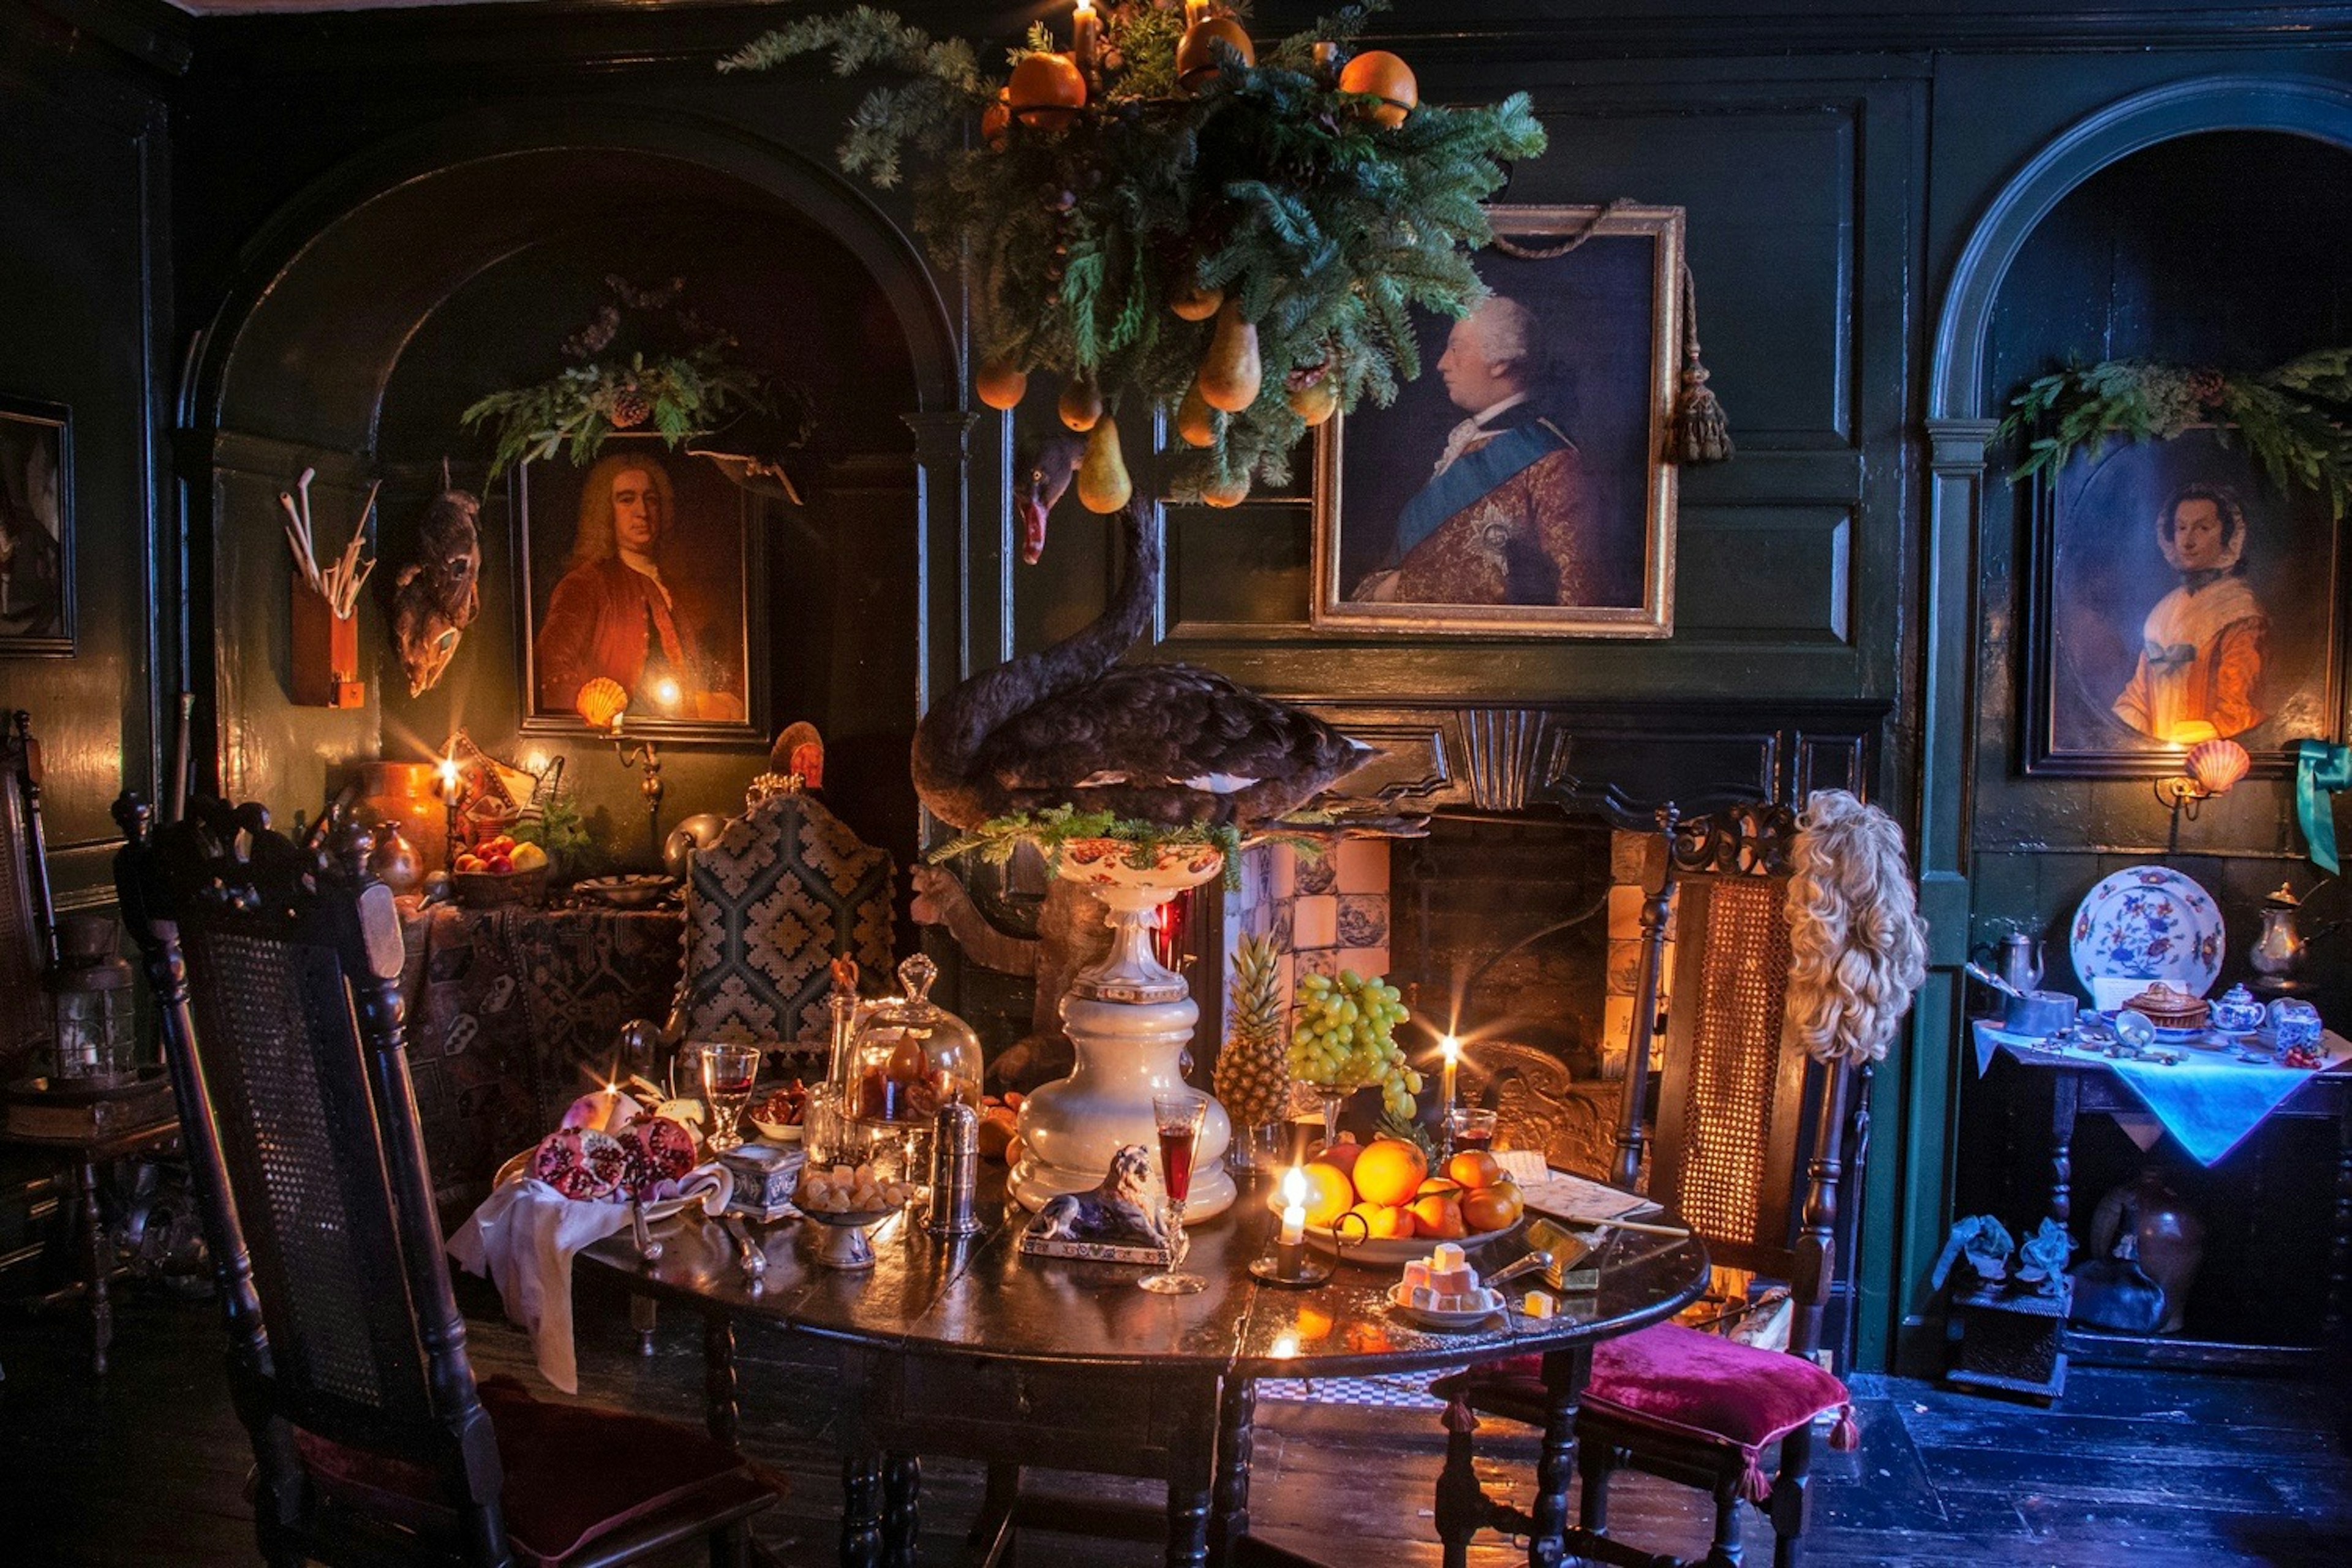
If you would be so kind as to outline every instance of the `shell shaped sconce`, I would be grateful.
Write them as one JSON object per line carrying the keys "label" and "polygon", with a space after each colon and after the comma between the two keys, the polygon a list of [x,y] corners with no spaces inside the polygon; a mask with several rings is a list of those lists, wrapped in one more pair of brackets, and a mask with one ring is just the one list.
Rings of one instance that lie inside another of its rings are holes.
{"label": "shell shaped sconce", "polygon": [[2187,773],[2208,795],[2226,793],[2248,774],[2252,759],[2244,747],[2232,739],[2212,739],[2199,743],[2189,752],[2184,762]]}

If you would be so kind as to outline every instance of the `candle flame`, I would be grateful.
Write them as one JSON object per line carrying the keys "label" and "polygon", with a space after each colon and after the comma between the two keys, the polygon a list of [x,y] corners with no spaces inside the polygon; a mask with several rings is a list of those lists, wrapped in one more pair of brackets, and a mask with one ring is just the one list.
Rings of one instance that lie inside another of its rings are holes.
{"label": "candle flame", "polygon": [[656,683],[654,694],[657,702],[666,707],[675,707],[680,700],[681,690],[676,679],[665,677]]}
{"label": "candle flame", "polygon": [[1303,1208],[1307,1194],[1306,1179],[1300,1167],[1294,1164],[1282,1178],[1279,1189],[1282,1201],[1286,1208]]}
{"label": "candle flame", "polygon": [[1457,1037],[1450,1033],[1442,1037],[1440,1044],[1441,1052],[1446,1065],[1452,1066],[1459,1062],[1461,1045]]}

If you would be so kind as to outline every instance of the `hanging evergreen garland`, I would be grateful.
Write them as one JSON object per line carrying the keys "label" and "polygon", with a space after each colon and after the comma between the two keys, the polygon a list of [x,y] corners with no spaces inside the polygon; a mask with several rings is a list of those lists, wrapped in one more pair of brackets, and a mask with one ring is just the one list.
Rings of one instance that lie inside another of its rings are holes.
{"label": "hanging evergreen garland", "polygon": [[2223,438],[2239,437],[2281,490],[2303,488],[2323,495],[2336,521],[2352,509],[2352,347],[2317,350],[2266,372],[2246,374],[2137,360],[2105,361],[2086,368],[2074,366],[2033,381],[2016,395],[1998,430],[2005,440],[2036,427],[2048,432],[2030,441],[2011,481],[2041,473],[2054,477],[2079,447],[2099,450],[2110,437],[2169,440],[2195,426],[2215,425]]}
{"label": "hanging evergreen garland", "polygon": [[1234,16],[1125,0],[1096,11],[1082,1],[1073,52],[1065,55],[1042,25],[1009,58],[1010,78],[983,75],[972,45],[931,37],[871,6],[787,25],[720,62],[722,70],[760,69],[826,50],[838,74],[886,69],[908,79],[873,89],[856,110],[837,154],[845,170],[894,186],[910,150],[926,159],[915,186],[918,224],[942,268],[968,267],[979,316],[977,389],[992,406],[1016,405],[1037,372],[1061,378],[1064,420],[1115,456],[1121,399],[1166,413],[1192,448],[1171,476],[1175,496],[1233,505],[1256,482],[1286,482],[1293,447],[1308,426],[1368,397],[1383,407],[1422,370],[1410,310],[1464,316],[1484,293],[1466,255],[1491,237],[1482,201],[1504,184],[1507,162],[1538,155],[1546,139],[1524,93],[1486,108],[1419,106],[1410,69],[1393,56],[1367,52],[1342,70],[1338,53],[1386,0],[1351,6],[1260,52]]}

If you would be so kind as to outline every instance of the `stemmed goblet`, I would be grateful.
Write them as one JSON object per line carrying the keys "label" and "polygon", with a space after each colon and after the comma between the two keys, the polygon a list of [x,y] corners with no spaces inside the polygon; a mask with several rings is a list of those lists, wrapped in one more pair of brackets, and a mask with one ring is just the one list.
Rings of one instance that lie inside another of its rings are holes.
{"label": "stemmed goblet", "polygon": [[1183,1215],[1199,1137],[1205,1117],[1208,1098],[1194,1091],[1183,1090],[1153,1096],[1153,1102],[1163,1182],[1169,1204],[1170,1265],[1167,1269],[1146,1276],[1138,1282],[1143,1289],[1162,1294],[1189,1294],[1203,1290],[1207,1281],[1200,1275],[1177,1271],[1189,1247],[1183,1226]]}
{"label": "stemmed goblet", "polygon": [[703,1096],[710,1121],[707,1147],[714,1155],[736,1148],[743,1142],[738,1123],[751,1099],[761,1055],[756,1045],[709,1041],[698,1046]]}

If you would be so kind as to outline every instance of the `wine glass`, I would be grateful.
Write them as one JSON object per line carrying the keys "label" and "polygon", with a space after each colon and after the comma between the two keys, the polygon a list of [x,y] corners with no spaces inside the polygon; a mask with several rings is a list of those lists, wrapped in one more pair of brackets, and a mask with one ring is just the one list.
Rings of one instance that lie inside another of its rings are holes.
{"label": "wine glass", "polygon": [[754,1045],[708,1041],[698,1046],[704,1099],[711,1122],[707,1145],[714,1155],[736,1148],[744,1142],[738,1129],[740,1116],[749,1104],[760,1061],[760,1051]]}
{"label": "wine glass", "polygon": [[1153,1101],[1163,1181],[1169,1204],[1170,1268],[1139,1279],[1140,1288],[1160,1294],[1189,1294],[1202,1290],[1207,1283],[1202,1276],[1176,1271],[1189,1248],[1183,1227],[1183,1214],[1199,1137],[1205,1117],[1207,1097],[1188,1089],[1153,1096]]}

